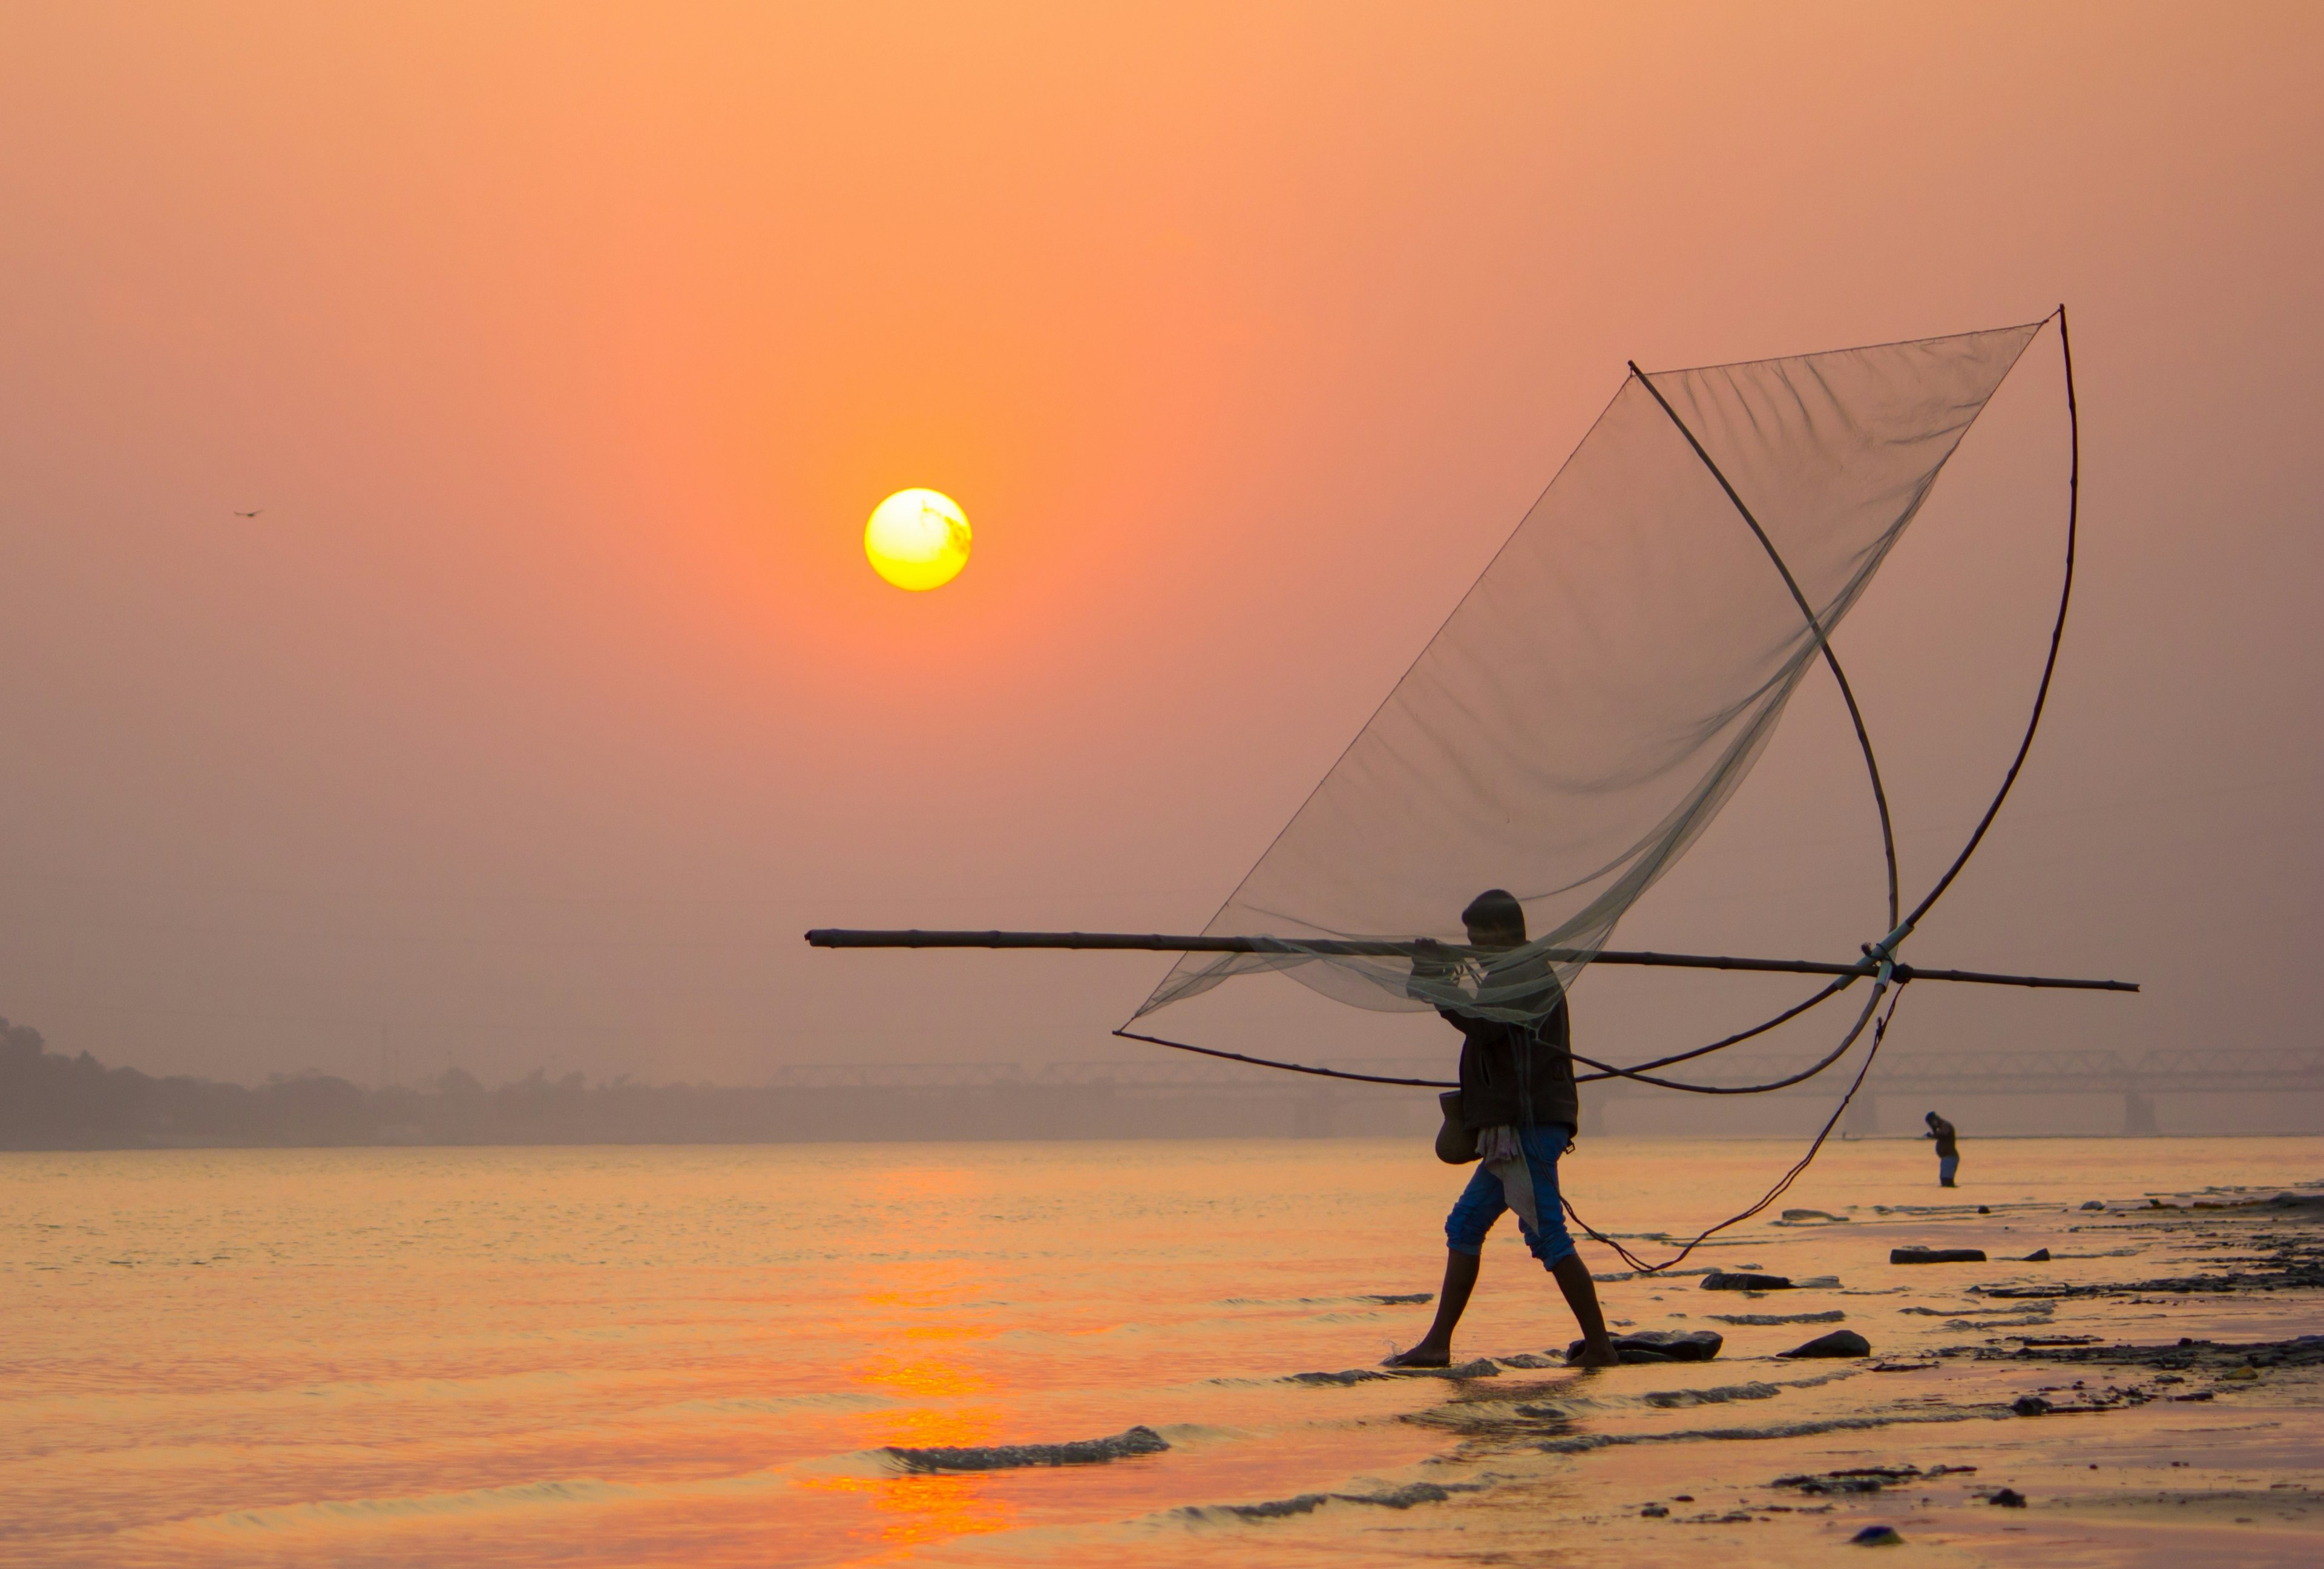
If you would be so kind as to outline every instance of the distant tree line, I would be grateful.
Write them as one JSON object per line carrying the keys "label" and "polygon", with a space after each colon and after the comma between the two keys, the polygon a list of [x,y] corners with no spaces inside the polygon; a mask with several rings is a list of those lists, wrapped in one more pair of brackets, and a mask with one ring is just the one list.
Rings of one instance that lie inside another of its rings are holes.
{"label": "distant tree line", "polygon": [[408,1145],[742,1143],[841,1140],[1264,1136],[1333,1131],[1314,1121],[1314,1104],[1225,1088],[1158,1098],[1111,1084],[819,1087],[590,1083],[578,1072],[553,1078],[541,1072],[491,1088],[456,1066],[425,1086],[366,1087],[324,1075],[277,1075],[256,1086],[104,1066],[86,1051],[69,1057],[48,1051],[41,1032],[0,1020],[0,1149],[22,1150]]}
{"label": "distant tree line", "polygon": [[373,1089],[325,1075],[276,1075],[255,1086],[183,1075],[154,1076],[126,1066],[108,1068],[87,1052],[68,1056],[49,1052],[41,1032],[0,1020],[0,1149],[42,1149],[263,1146],[678,1141],[764,1139],[769,1133],[762,1106],[754,1119],[735,1103],[736,1091],[694,1085],[588,1084],[577,1072],[553,1079],[542,1072],[491,1089],[456,1066],[426,1087],[393,1085]]}

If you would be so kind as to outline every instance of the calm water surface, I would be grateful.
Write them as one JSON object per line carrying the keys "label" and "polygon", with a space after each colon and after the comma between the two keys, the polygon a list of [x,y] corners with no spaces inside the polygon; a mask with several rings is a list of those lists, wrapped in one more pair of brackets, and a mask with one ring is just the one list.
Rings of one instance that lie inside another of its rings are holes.
{"label": "calm water surface", "polygon": [[[2218,1389],[2218,1398],[2031,1421],[2006,1416],[2015,1395],[2074,1375],[1956,1358],[1905,1373],[1771,1359],[1829,1325],[1732,1325],[1717,1363],[1581,1373],[1504,1364],[1490,1378],[1301,1381],[1293,1375],[1368,1368],[1425,1326],[1428,1307],[1377,1300],[1436,1288],[1443,1213],[1462,1178],[1406,1140],[739,1148],[183,1152],[0,1156],[0,1561],[32,1564],[974,1564],[1405,1563],[1454,1559],[1803,1563],[1877,1518],[1954,1562],[2166,1563],[2230,1530],[2241,1562],[2311,1562],[2324,1519],[2295,1506],[2324,1460],[2324,1389],[2288,1369]],[[1843,1225],[1753,1223],[1694,1261],[1833,1282],[1754,1298],[1702,1291],[1696,1277],[1601,1285],[1611,1316],[1644,1327],[1706,1327],[1710,1315],[1840,1311],[1891,1366],[1939,1346],[2005,1346],[2007,1334],[2268,1339],[2323,1331],[2314,1292],[2183,1293],[2009,1306],[1970,1286],[2183,1276],[2222,1245],[2127,1213],[2149,1195],[2287,1188],[2324,1178],[2324,1140],[1969,1140],[1960,1191],[1939,1191],[1925,1143],[1835,1143],[1783,1204],[1849,1217]],[[1594,1140],[1567,1162],[1567,1190],[1597,1225],[1633,1234],[1706,1223],[1753,1197],[1797,1152],[1777,1142]],[[1458,1354],[1509,1359],[1565,1343],[1572,1322],[1505,1221]],[[1168,1451],[1102,1464],[922,1475],[888,1448],[1061,1443],[1153,1427]],[[1774,1476],[1857,1463],[1978,1466],[1912,1493],[1766,1513]],[[2059,1254],[2052,1263],[1896,1269],[1886,1250],[1907,1241]],[[2027,1511],[1992,1509],[1979,1493],[2006,1481],[2034,1499]],[[1638,1510],[1687,1492],[1668,1520]]]}

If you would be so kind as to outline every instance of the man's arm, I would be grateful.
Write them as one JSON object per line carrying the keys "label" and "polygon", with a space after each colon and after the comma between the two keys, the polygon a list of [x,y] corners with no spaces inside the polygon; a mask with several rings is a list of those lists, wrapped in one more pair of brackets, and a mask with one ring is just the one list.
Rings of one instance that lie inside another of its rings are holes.
{"label": "man's arm", "polygon": [[1423,938],[1416,941],[1411,973],[1406,990],[1408,996],[1433,1002],[1441,1019],[1466,1034],[1466,1019],[1453,1008],[1438,1001],[1419,989],[1416,983],[1424,981],[1443,981],[1459,973],[1459,962],[1451,955],[1441,943],[1434,939]]}

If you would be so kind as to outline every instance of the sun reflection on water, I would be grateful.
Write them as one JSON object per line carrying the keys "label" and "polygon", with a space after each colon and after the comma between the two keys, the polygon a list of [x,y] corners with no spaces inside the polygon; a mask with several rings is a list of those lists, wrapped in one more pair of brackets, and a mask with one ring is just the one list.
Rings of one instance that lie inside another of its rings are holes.
{"label": "sun reflection on water", "polygon": [[[997,1327],[962,1316],[965,1306],[991,1289],[979,1271],[938,1262],[913,1288],[865,1290],[854,1298],[863,1320],[878,1325],[883,1348],[855,1364],[849,1375],[857,1386],[906,1403],[864,1417],[860,1426],[863,1448],[919,1449],[983,1446],[1002,1441],[1007,1399],[990,1374],[968,1361],[973,1344],[995,1337]],[[816,1485],[825,1491],[861,1494],[873,1512],[880,1541],[895,1549],[1010,1528],[1018,1519],[1018,1504],[1000,1491],[1003,1479],[985,1474],[907,1474],[821,1479]],[[881,1194],[913,1213],[929,1197],[952,1195],[960,1186],[958,1172],[923,1170],[886,1173]]]}

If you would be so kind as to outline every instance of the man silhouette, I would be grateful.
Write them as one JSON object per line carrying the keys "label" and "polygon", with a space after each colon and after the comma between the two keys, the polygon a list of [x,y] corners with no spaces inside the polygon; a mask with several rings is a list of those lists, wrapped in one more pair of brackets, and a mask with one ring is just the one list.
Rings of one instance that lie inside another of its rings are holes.
{"label": "man silhouette", "polygon": [[[1556,1281],[1584,1336],[1576,1361],[1584,1366],[1612,1366],[1618,1359],[1609,1340],[1591,1277],[1564,1226],[1557,1181],[1557,1160],[1570,1146],[1579,1121],[1566,998],[1545,960],[1531,956],[1487,960],[1480,987],[1499,1006],[1521,1009],[1535,1018],[1527,1024],[1482,1018],[1456,1006],[1437,1008],[1441,1016],[1463,1034],[1459,1072],[1462,1125],[1477,1137],[1480,1165],[1446,1220],[1447,1261],[1434,1322],[1419,1343],[1386,1360],[1385,1366],[1407,1368],[1448,1367],[1452,1334],[1478,1279],[1483,1240],[1503,1212],[1514,1209],[1530,1250]],[[1510,893],[1496,888],[1480,895],[1462,913],[1472,946],[1488,950],[1520,949],[1526,941],[1523,908]],[[1426,942],[1414,962],[1414,981],[1442,981],[1457,971],[1457,962],[1441,946]]]}
{"label": "man silhouette", "polygon": [[1956,1187],[1955,1177],[1960,1164],[1956,1128],[1932,1110],[1924,1115],[1929,1130],[1924,1136],[1936,1141],[1941,1187],[1950,1188]]}

